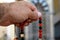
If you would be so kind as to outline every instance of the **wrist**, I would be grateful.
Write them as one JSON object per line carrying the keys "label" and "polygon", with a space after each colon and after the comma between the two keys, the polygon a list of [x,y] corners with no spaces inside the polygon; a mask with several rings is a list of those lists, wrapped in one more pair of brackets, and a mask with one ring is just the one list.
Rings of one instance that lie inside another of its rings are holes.
{"label": "wrist", "polygon": [[0,3],[0,20],[4,15],[4,14],[8,12],[8,9],[9,5],[5,3]]}
{"label": "wrist", "polygon": [[8,11],[9,4],[5,3],[0,3],[0,24],[4,22],[2,21],[6,19],[2,18],[5,16]]}

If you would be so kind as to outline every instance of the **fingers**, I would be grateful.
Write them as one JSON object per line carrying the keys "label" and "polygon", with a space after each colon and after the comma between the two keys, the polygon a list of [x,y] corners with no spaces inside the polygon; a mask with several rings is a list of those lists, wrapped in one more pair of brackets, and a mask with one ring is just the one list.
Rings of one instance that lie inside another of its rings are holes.
{"label": "fingers", "polygon": [[38,15],[36,11],[32,11],[29,13],[29,17],[28,18],[34,21],[36,21],[38,19]]}
{"label": "fingers", "polygon": [[38,11],[36,7],[34,7],[36,6],[30,3],[29,3],[25,5],[29,6],[27,7],[30,8],[31,12],[30,14],[32,14],[30,16],[31,20],[35,21],[36,20],[38,19],[38,13],[37,15]]}
{"label": "fingers", "polygon": [[38,18],[38,16],[37,11],[38,11],[36,7],[32,4],[25,1],[23,1],[26,7],[30,9],[29,16],[30,19],[33,20],[37,20]]}
{"label": "fingers", "polygon": [[36,6],[31,3],[26,2],[26,6],[28,7],[33,11],[37,10],[37,8],[35,7]]}
{"label": "fingers", "polygon": [[[25,3],[23,5],[29,9],[28,14],[28,19],[30,20],[24,21],[24,25],[28,25],[30,22],[35,21],[38,19],[38,11],[36,7],[32,4],[27,2],[23,2]],[[24,13],[25,13],[25,12],[24,11]],[[22,22],[22,24],[23,24],[23,23]]]}
{"label": "fingers", "polygon": [[33,23],[33,20],[27,19],[26,21],[22,23],[16,24],[14,24],[22,29],[25,27],[23,26],[28,26],[32,21]]}

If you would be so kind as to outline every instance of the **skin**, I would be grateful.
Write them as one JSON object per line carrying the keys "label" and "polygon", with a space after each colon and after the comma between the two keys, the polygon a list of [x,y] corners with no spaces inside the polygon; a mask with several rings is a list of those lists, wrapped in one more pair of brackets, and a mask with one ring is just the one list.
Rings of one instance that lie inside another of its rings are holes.
{"label": "skin", "polygon": [[[19,1],[12,3],[7,4],[9,3],[0,4],[0,26],[7,26],[12,24],[23,24],[24,22],[24,25],[27,25],[32,22],[37,20],[38,18],[37,11],[36,7],[32,4],[24,1],[20,1],[18,2]],[[2,12],[2,10],[3,10],[3,11]],[[18,26],[19,25],[17,25],[17,26]]]}
{"label": "skin", "polygon": [[[35,6],[30,3],[24,1],[20,1],[18,2],[11,3],[7,4],[8,3],[1,4],[0,2],[0,26],[7,26],[12,24],[16,24],[14,25],[19,26],[23,28],[21,24],[25,25],[23,26],[29,25],[29,23],[30,23],[37,20],[38,19],[37,10]],[[14,40],[19,40],[16,38],[14,38]]]}

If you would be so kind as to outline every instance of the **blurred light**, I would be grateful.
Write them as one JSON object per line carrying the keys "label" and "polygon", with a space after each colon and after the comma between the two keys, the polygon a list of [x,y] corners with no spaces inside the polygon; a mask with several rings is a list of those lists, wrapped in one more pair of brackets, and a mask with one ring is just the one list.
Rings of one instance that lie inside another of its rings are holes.
{"label": "blurred light", "polygon": [[24,34],[19,35],[22,37],[24,37]]}
{"label": "blurred light", "polygon": [[45,2],[41,4],[43,5],[41,6],[44,6],[48,4]]}
{"label": "blurred light", "polygon": [[35,4],[38,3],[38,0],[32,0]]}
{"label": "blurred light", "polygon": [[6,3],[15,2],[15,0],[0,0],[0,3]]}
{"label": "blurred light", "polygon": [[39,0],[39,3],[41,3],[45,0]]}
{"label": "blurred light", "polygon": [[48,10],[48,7],[45,7],[44,10]]}

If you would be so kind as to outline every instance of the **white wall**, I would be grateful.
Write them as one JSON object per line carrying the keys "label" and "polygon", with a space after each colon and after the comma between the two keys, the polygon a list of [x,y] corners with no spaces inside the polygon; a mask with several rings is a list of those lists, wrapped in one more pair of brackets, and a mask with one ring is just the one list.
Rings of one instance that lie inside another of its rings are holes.
{"label": "white wall", "polygon": [[53,20],[54,24],[58,22],[59,20],[60,22],[60,13],[56,13],[58,14],[54,15],[53,19],[54,21]]}

